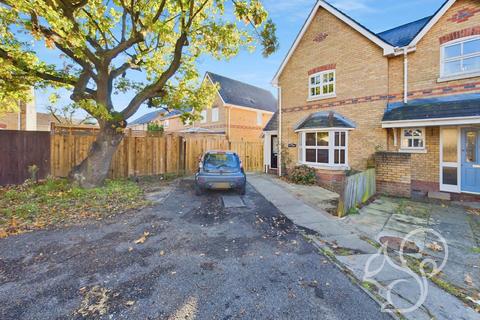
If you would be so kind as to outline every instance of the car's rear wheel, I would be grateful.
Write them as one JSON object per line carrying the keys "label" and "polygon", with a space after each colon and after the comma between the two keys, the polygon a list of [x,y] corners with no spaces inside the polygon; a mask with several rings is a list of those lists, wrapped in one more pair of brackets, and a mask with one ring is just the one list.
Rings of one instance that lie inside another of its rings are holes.
{"label": "car's rear wheel", "polygon": [[195,185],[195,193],[197,196],[201,196],[203,194],[203,190],[196,182]]}
{"label": "car's rear wheel", "polygon": [[238,189],[238,193],[241,195],[245,195],[246,193],[246,185],[244,184],[243,186]]}

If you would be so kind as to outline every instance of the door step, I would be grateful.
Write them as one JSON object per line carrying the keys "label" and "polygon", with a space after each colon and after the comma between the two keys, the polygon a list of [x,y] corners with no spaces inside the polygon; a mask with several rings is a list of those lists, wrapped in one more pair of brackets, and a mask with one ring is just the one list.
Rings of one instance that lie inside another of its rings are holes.
{"label": "door step", "polygon": [[428,198],[432,199],[441,200],[450,201],[451,199],[451,195],[450,193],[442,192],[428,192]]}

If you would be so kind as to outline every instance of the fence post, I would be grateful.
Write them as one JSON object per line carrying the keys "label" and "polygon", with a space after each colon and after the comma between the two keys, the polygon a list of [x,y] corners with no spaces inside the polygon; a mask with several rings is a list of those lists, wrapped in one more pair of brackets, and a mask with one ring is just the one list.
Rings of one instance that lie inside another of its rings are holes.
{"label": "fence post", "polygon": [[129,127],[126,141],[127,143],[127,171],[128,177],[134,176],[135,172],[134,163],[134,155],[133,157],[134,149],[134,139],[132,136],[132,129],[130,128]]}

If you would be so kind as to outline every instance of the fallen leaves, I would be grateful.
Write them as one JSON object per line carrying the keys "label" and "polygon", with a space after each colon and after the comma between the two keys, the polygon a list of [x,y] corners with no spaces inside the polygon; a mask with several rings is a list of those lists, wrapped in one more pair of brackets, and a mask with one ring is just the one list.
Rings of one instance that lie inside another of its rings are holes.
{"label": "fallen leaves", "polygon": [[92,317],[96,315],[104,315],[108,312],[109,306],[109,302],[111,291],[98,285],[96,285],[88,289],[85,287],[81,288],[80,292],[83,296],[83,298],[79,308],[76,313],[84,317]]}
{"label": "fallen leaves", "polygon": [[108,180],[103,187],[85,190],[71,184],[65,179],[49,179],[38,183],[31,183],[15,186],[0,187],[0,238],[12,235],[40,229],[54,225],[71,225],[85,219],[100,220],[131,209],[141,208],[147,203],[144,199],[142,190],[133,182],[125,180]]}
{"label": "fallen leaves", "polygon": [[128,300],[130,301],[126,301],[125,304],[127,306],[133,306],[136,302],[132,300]]}
{"label": "fallen leaves", "polygon": [[433,251],[440,252],[442,252],[444,249],[441,245],[436,242],[431,242],[426,245],[427,248]]}
{"label": "fallen leaves", "polygon": [[473,286],[473,280],[470,274],[465,274],[464,281],[468,286]]}
{"label": "fallen leaves", "polygon": [[146,243],[144,242],[148,239],[146,238],[151,234],[147,231],[144,231],[143,235],[138,239],[133,242],[136,244],[141,244]]}

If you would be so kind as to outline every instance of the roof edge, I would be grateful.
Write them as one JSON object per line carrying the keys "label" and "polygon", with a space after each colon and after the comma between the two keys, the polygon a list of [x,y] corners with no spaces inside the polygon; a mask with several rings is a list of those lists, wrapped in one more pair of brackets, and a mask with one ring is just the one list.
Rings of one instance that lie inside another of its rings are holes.
{"label": "roof edge", "polygon": [[429,21],[418,33],[408,45],[408,47],[413,47],[417,45],[418,43],[430,30],[439,20],[452,6],[456,1],[457,0],[446,0],[440,8],[434,13]]}
{"label": "roof edge", "polygon": [[365,27],[355,20],[336,8],[325,1],[322,0],[318,0],[314,6],[294,41],[271,82],[273,86],[278,86],[278,79],[293,53],[297,47],[320,7],[321,7],[338,18],[370,40],[376,44],[384,50],[384,55],[389,55],[394,53],[395,47],[390,44]]}

